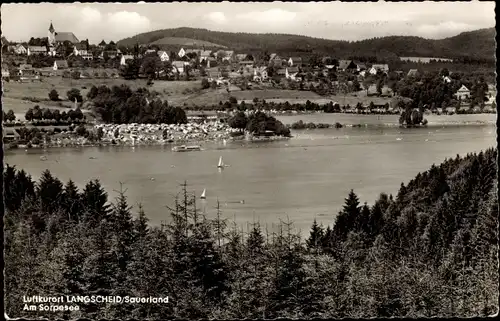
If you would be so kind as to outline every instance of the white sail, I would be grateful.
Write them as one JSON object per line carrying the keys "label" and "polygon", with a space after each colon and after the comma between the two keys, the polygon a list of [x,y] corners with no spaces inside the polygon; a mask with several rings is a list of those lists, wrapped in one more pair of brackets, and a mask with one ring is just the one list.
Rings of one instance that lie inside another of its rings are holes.
{"label": "white sail", "polygon": [[224,165],[222,158],[222,155],[219,159],[218,167],[223,167]]}
{"label": "white sail", "polygon": [[204,189],[200,197],[201,199],[205,199],[206,197],[206,189]]}

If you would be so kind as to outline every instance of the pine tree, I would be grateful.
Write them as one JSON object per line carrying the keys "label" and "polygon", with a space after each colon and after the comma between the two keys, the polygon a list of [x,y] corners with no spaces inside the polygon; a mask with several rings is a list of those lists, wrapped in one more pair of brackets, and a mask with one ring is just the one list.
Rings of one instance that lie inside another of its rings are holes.
{"label": "pine tree", "polygon": [[224,293],[228,291],[228,278],[226,268],[219,253],[216,250],[214,244],[214,240],[210,232],[210,225],[208,221],[199,225],[197,229],[194,231],[193,240],[190,251],[191,265],[194,270],[194,274],[198,277],[199,281],[206,292],[207,298],[211,301],[220,302]]}
{"label": "pine tree", "polygon": [[74,222],[81,221],[79,216],[83,214],[83,208],[81,200],[81,196],[76,186],[72,180],[69,180],[64,188],[64,194],[62,206],[64,210],[68,215],[68,218]]}
{"label": "pine tree", "polygon": [[4,195],[5,205],[7,210],[12,211],[16,210],[20,205],[20,201],[18,197],[15,183],[16,179],[16,171],[15,166],[11,166],[7,164],[3,173],[3,178],[5,189]]}
{"label": "pine tree", "polygon": [[61,181],[54,177],[52,175],[49,170],[45,170],[42,174],[36,191],[41,203],[42,209],[43,211],[50,212],[55,211],[60,205],[63,198],[63,185]]}
{"label": "pine tree", "polygon": [[25,198],[33,198],[35,195],[34,183],[24,170],[16,171],[15,166],[11,166],[7,164],[3,174],[5,190],[4,196],[6,209],[11,212],[17,210],[21,205]]}
{"label": "pine tree", "polygon": [[311,229],[309,238],[306,241],[307,248],[311,251],[311,250],[315,250],[317,254],[317,249],[321,248],[321,242],[324,236],[324,231],[322,226],[317,224],[317,222],[315,218],[314,220]]}
{"label": "pine tree", "polygon": [[264,239],[259,223],[254,223],[252,229],[247,240],[247,248],[249,252],[252,256],[254,255],[258,255],[263,253],[265,240]]}
{"label": "pine tree", "polygon": [[[118,195],[111,214],[110,221],[115,237],[115,252],[118,259],[119,269],[123,272],[125,272],[131,255],[131,246],[134,240],[134,233],[132,215],[130,211],[131,209],[127,202],[125,195],[126,190],[123,190],[122,184],[120,184],[120,190],[117,191]],[[118,280],[125,277],[125,275],[119,275]]]}
{"label": "pine tree", "polygon": [[360,214],[359,199],[352,189],[348,196],[345,200],[345,205],[344,203],[343,209],[336,218],[336,220],[332,233],[333,237],[334,255],[339,258],[342,254],[342,244],[346,239],[349,232],[355,230],[359,219]]}
{"label": "pine tree", "polygon": [[377,236],[383,230],[384,222],[384,212],[383,208],[385,207],[380,200],[377,200],[373,206],[370,211],[370,216],[368,226],[368,236],[370,240],[374,241]]}
{"label": "pine tree", "polygon": [[98,179],[96,179],[87,183],[83,191],[82,196],[82,204],[86,212],[86,221],[90,221],[92,226],[96,226],[103,220],[109,218],[110,211],[110,207],[107,203],[108,199],[108,195],[102,187]]}
{"label": "pine tree", "polygon": [[274,290],[271,296],[271,306],[269,310],[267,318],[285,317],[294,318],[301,316],[302,296],[303,290],[306,284],[306,275],[303,266],[303,259],[299,252],[293,249],[291,249],[286,251],[280,259],[281,263],[278,269],[278,274],[274,281]]}
{"label": "pine tree", "polygon": [[133,224],[135,235],[138,240],[142,240],[146,238],[149,234],[148,219],[141,204],[138,204],[138,216],[133,222]]}
{"label": "pine tree", "polygon": [[369,208],[366,202],[365,202],[361,209],[361,211],[357,221],[357,225],[356,229],[357,231],[361,231],[368,235],[369,231],[369,225],[371,213]]}
{"label": "pine tree", "polygon": [[[111,224],[105,220],[97,223],[98,225],[91,230],[91,249],[89,249],[90,254],[85,262],[83,270],[84,272],[84,278],[88,283],[86,290],[89,295],[111,295],[114,291],[116,284],[116,276],[118,272],[118,264],[116,256],[112,249],[112,239],[109,237],[113,232]],[[91,317],[98,318],[104,316],[108,307],[105,305],[89,303],[82,308]]]}

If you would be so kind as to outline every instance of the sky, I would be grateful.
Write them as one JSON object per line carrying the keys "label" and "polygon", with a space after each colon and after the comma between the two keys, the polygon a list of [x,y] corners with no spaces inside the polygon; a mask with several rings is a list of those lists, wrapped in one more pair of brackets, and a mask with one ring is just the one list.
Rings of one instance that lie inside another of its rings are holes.
{"label": "sky", "polygon": [[2,33],[9,41],[26,41],[33,37],[46,37],[51,20],[56,31],[73,32],[79,40],[88,39],[92,44],[102,41],[117,41],[140,33],[162,29],[182,27],[203,28],[216,31],[260,33],[280,33],[295,34],[337,40],[356,40],[393,35],[410,35],[433,39],[438,39],[456,35],[462,32],[495,26],[495,2],[415,2],[344,3],[339,1],[326,3],[274,2],[246,3],[185,3],[88,3],[54,4],[49,3],[33,4],[5,4],[1,5]]}

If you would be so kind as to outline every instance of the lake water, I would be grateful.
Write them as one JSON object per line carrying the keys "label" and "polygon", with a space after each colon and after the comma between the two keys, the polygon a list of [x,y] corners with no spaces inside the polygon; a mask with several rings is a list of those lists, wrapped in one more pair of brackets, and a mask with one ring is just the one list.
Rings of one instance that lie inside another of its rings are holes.
{"label": "lake water", "polygon": [[[273,224],[288,217],[306,236],[314,218],[325,224],[332,223],[350,189],[354,189],[362,201],[371,204],[381,192],[397,194],[401,182],[407,182],[419,172],[427,170],[433,163],[437,164],[448,158],[496,146],[496,127],[491,125],[481,126],[470,125],[423,128],[419,129],[379,128],[353,128],[308,130],[291,132],[296,137],[286,141],[251,143],[236,142],[203,144],[204,151],[185,153],[171,152],[171,146],[129,147],[99,147],[38,150],[22,150],[6,151],[5,162],[24,169],[37,180],[43,170],[47,169],[65,182],[71,178],[81,188],[90,178],[99,178],[113,200],[116,194],[113,190],[119,189],[119,182],[124,183],[131,206],[141,202],[152,225],[170,219],[166,205],[172,206],[175,194],[180,191],[180,184],[187,180],[189,190],[194,191],[198,197],[205,188],[207,200],[198,202],[199,207],[210,217],[214,216],[216,201],[220,201],[223,216],[244,226],[248,222],[257,221],[271,229]],[[216,167],[220,155],[229,166],[220,173]],[[40,155],[46,155],[47,161],[40,161]]]}
{"label": "lake water", "polygon": [[[332,124],[338,122],[344,125],[350,124],[391,125],[399,125],[399,121],[400,115],[363,115],[340,113],[317,113],[313,114],[308,114],[285,116],[277,116],[276,118],[286,124],[291,124],[300,120],[304,122],[323,123]],[[440,115],[430,114],[423,117],[428,120],[428,126],[434,126],[454,124],[477,123],[487,123],[496,124],[497,114],[470,114]]]}

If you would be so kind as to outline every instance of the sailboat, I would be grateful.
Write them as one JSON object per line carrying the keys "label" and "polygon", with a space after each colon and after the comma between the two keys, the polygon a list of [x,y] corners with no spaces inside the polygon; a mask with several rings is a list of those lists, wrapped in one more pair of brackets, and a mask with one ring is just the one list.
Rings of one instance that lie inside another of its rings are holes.
{"label": "sailboat", "polygon": [[222,161],[222,156],[220,156],[218,166],[216,167],[221,168],[225,167],[224,166],[223,159]]}
{"label": "sailboat", "polygon": [[204,189],[200,197],[200,199],[206,199],[206,189]]}

